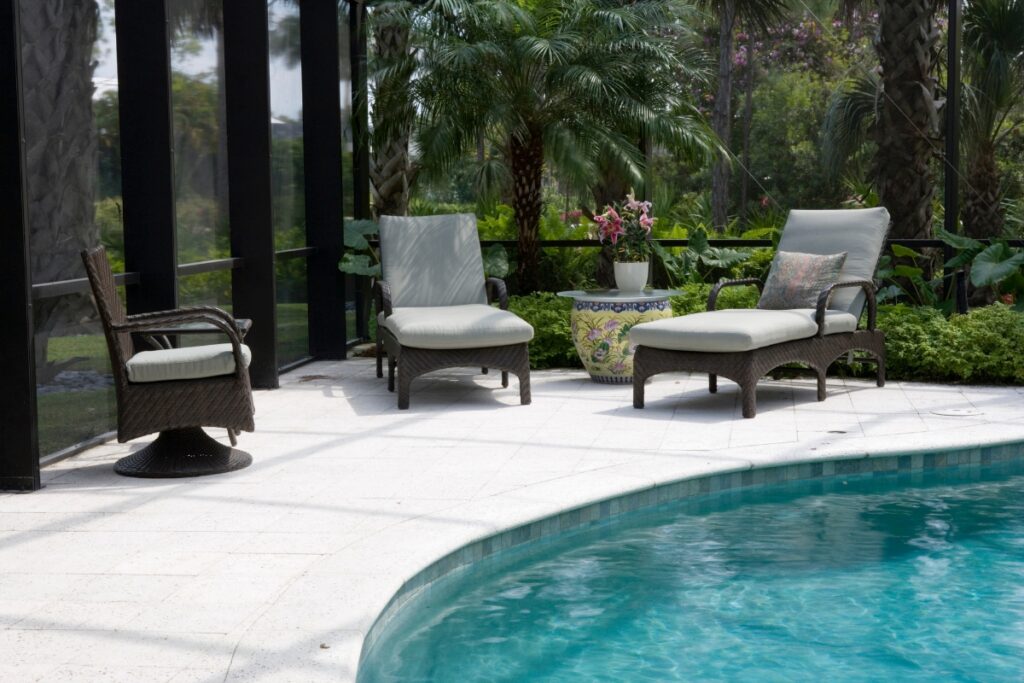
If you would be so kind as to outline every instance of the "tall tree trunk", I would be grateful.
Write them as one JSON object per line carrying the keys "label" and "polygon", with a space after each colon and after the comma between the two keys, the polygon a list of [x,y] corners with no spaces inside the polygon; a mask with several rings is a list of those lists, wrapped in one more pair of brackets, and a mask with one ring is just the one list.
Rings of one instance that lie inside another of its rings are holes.
{"label": "tall tree trunk", "polygon": [[964,190],[963,222],[966,234],[977,239],[997,237],[1002,234],[1005,218],[1003,213],[1000,177],[997,165],[994,144],[986,141],[972,154],[967,163],[967,181]]}
{"label": "tall tree trunk", "polygon": [[409,91],[412,67],[408,52],[409,29],[399,11],[385,4],[376,8],[371,15],[373,42],[376,59],[382,64],[399,66],[396,70],[375,83],[370,158],[370,184],[373,201],[374,215],[405,215],[408,211],[410,180],[409,148],[413,111]]}
{"label": "tall tree trunk", "polygon": [[879,0],[879,36],[875,44],[881,65],[882,93],[880,100],[879,124],[875,132],[878,145],[874,166],[881,202],[890,212],[893,223],[892,237],[911,238],[928,238],[931,234],[934,179],[932,164],[939,142],[939,113],[934,75],[937,62],[937,42],[940,35],[934,23],[939,0]]}
{"label": "tall tree trunk", "polygon": [[[27,174],[28,219],[31,243],[31,276],[38,283],[81,277],[80,250],[99,244],[99,232],[94,220],[98,173],[97,146],[92,103],[93,52],[99,12],[96,0],[20,0],[21,10],[23,89]],[[59,369],[46,361],[48,339],[54,332],[92,315],[92,304],[86,296],[68,296],[42,300],[35,303],[37,365],[40,383],[49,380],[45,368]]]}
{"label": "tall tree trunk", "polygon": [[539,224],[542,206],[543,142],[541,131],[532,128],[526,140],[522,140],[512,137],[509,147],[511,171],[513,183],[513,198],[512,203],[518,234],[518,253],[517,278],[520,291],[525,294],[539,289]]}
{"label": "tall tree trunk", "polygon": [[741,183],[740,206],[740,219],[743,230],[748,228],[748,211],[750,170],[750,147],[753,112],[753,99],[754,81],[756,69],[754,59],[753,44],[751,42],[746,72],[744,105],[742,125],[742,161],[743,165]]}
{"label": "tall tree trunk", "polygon": [[[735,0],[724,0],[721,5],[719,16],[719,45],[718,86],[712,116],[712,127],[725,147],[729,148],[731,137],[731,106],[733,63],[733,30],[735,25],[736,11]],[[730,168],[728,159],[723,158],[717,161],[712,169],[712,218],[715,229],[724,232],[728,223]]]}

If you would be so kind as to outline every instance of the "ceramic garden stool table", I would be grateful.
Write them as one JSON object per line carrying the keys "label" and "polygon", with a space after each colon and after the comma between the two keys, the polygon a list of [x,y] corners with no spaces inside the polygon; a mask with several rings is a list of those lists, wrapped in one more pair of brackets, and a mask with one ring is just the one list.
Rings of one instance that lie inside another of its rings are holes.
{"label": "ceramic garden stool table", "polygon": [[633,351],[629,343],[629,330],[636,324],[673,317],[669,297],[682,293],[675,290],[648,289],[641,292],[625,292],[614,290],[560,291],[557,295],[574,299],[570,322],[574,343],[583,365],[595,383],[628,384],[632,382],[633,368]]}

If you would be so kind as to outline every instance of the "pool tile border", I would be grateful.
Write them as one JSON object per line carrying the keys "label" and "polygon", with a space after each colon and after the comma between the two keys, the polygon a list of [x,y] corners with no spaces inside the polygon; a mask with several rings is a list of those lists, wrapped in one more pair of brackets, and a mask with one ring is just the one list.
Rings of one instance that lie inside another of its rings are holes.
{"label": "pool tile border", "polygon": [[578,507],[506,530],[469,543],[432,563],[403,584],[383,609],[366,635],[360,658],[361,663],[380,635],[407,603],[428,591],[435,582],[454,572],[501,553],[566,532],[580,530],[610,521],[620,516],[691,498],[727,491],[735,491],[762,486],[843,476],[886,475],[897,473],[922,474],[931,470],[966,466],[979,467],[1024,458],[1024,441],[1011,441],[997,444],[874,455],[838,456],[832,459],[776,465],[757,465],[655,485]]}

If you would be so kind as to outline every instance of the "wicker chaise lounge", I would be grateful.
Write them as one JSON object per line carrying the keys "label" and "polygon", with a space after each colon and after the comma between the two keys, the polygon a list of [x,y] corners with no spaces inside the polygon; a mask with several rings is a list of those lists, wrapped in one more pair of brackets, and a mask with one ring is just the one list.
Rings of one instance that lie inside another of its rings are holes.
{"label": "wicker chaise lounge", "polygon": [[[790,213],[780,241],[773,270],[782,253],[846,256],[836,280],[817,293],[816,307],[787,309],[715,310],[717,296],[724,286],[762,284],[756,278],[723,282],[715,286],[708,299],[708,311],[639,325],[630,330],[631,343],[636,345],[634,361],[634,408],[643,408],[645,382],[653,375],[668,372],[708,372],[710,391],[716,393],[718,374],[734,381],[740,386],[743,416],[750,419],[756,415],[756,383],[775,367],[795,361],[810,365],[817,377],[817,397],[820,402],[826,398],[826,372],[832,361],[853,350],[866,351],[877,363],[877,386],[885,386],[884,334],[875,328],[876,306],[873,277],[889,227],[889,214],[884,208],[872,209],[817,211],[795,210]],[[867,308],[866,329],[857,329],[865,304]]]}
{"label": "wicker chaise lounge", "polygon": [[[377,377],[383,377],[383,355],[388,358],[388,389],[394,392],[397,371],[398,409],[408,409],[412,379],[428,372],[455,367],[493,368],[502,370],[502,386],[507,388],[509,371],[518,377],[521,405],[531,402],[528,344],[534,333],[532,326],[509,311],[505,282],[496,278],[485,278],[475,216],[468,214],[414,217],[382,216],[380,222],[380,243],[383,277],[374,286],[377,311]],[[495,299],[499,302],[500,310],[489,305]]]}
{"label": "wicker chaise lounge", "polygon": [[[254,431],[254,408],[248,370],[250,351],[241,341],[242,334],[236,320],[219,308],[204,306],[127,316],[116,293],[114,278],[104,249],[100,247],[81,252],[107,341],[117,400],[119,443],[160,431],[158,438],[144,448],[116,462],[115,471],[122,475],[144,477],[184,477],[219,473],[245,468],[253,460],[248,453],[223,445],[204,433],[202,426],[227,428],[233,446],[238,431]],[[164,335],[183,326],[192,326],[193,331],[222,333],[230,343],[171,349]],[[160,349],[137,351],[132,334],[166,342]]]}

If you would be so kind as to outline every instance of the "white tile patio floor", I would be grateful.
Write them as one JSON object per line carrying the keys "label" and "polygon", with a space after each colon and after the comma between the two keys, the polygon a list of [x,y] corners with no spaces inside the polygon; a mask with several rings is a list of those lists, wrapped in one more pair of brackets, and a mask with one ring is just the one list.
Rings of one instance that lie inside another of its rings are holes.
{"label": "white tile patio floor", "polygon": [[882,390],[867,382],[830,379],[828,401],[817,404],[812,381],[762,382],[757,419],[741,420],[735,386],[725,381],[718,396],[707,395],[705,376],[664,375],[649,384],[647,410],[631,408],[631,387],[595,385],[580,371],[534,372],[532,406],[519,407],[515,379],[509,389],[499,389],[497,378],[455,372],[426,378],[415,386],[411,410],[400,412],[368,360],[310,364],[284,377],[281,390],[257,393],[257,433],[243,436],[240,445],[254,455],[254,466],[232,475],[186,480],[132,480],[112,474],[112,462],[138,445],[109,443],[44,470],[45,489],[31,494],[0,494],[0,681],[176,681],[352,681],[364,633],[403,581],[450,550],[505,528],[587,502],[690,476],[766,464],[1024,440],[1024,390],[1017,388],[956,387],[891,382]]}

